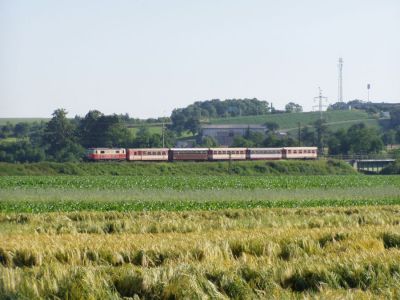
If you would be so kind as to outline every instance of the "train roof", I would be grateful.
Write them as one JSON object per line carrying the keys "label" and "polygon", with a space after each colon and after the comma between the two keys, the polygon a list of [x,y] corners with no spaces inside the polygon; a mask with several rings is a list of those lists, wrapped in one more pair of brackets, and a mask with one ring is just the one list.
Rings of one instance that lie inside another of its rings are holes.
{"label": "train roof", "polygon": [[127,150],[142,151],[167,151],[170,149],[168,148],[127,148]]}
{"label": "train roof", "polygon": [[248,148],[242,147],[238,147],[234,148],[230,147],[213,147],[215,148],[210,148],[210,150],[245,150]]}
{"label": "train roof", "polygon": [[176,151],[198,151],[200,150],[207,151],[210,149],[208,148],[172,148],[169,150]]}
{"label": "train roof", "polygon": [[313,149],[317,149],[317,147],[283,147],[283,149],[289,149],[289,150],[291,149],[295,150],[300,149],[311,149],[309,150]]}
{"label": "train roof", "polygon": [[258,147],[253,147],[251,148],[246,148],[249,150],[281,150],[284,148],[282,147],[269,147],[271,148],[264,147],[266,148]]}
{"label": "train roof", "polygon": [[125,150],[125,148],[113,148],[97,147],[89,147],[91,148],[87,148],[87,150],[122,150],[120,149]]}

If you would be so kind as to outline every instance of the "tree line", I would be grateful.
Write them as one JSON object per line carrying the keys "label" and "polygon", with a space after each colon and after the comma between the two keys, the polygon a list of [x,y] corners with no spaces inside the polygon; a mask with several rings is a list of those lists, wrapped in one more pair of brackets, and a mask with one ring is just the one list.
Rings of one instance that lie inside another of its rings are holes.
{"label": "tree line", "polygon": [[[0,127],[0,161],[15,162],[60,161],[78,161],[82,159],[86,148],[93,147],[164,147],[174,147],[178,136],[185,132],[191,132],[196,139],[194,146],[214,147],[219,145],[216,141],[209,137],[201,137],[201,121],[208,118],[228,117],[289,112],[294,113],[302,111],[302,106],[290,101],[286,106],[284,111],[277,111],[272,108],[267,101],[262,101],[255,99],[230,99],[223,101],[215,99],[195,103],[184,108],[174,110],[169,118],[149,119],[164,124],[170,122],[164,129],[164,137],[159,133],[151,133],[148,126],[148,120],[131,119],[128,114],[112,115],[106,115],[96,110],[89,111],[84,117],[67,118],[67,112],[63,109],[55,110],[49,122],[35,122],[31,123],[21,122],[15,125],[8,123]],[[286,135],[279,132],[278,123],[268,122],[264,124],[268,130],[266,134],[249,132],[243,136],[235,137],[233,146],[242,147],[259,147],[308,146],[317,146],[321,149],[328,149],[330,155],[342,155],[368,153],[376,153],[382,150],[385,145],[392,145],[400,142],[400,105],[380,103],[376,104],[362,102],[355,100],[351,102],[335,104],[329,108],[334,110],[346,109],[347,105],[359,105],[360,109],[370,110],[370,113],[382,112],[382,108],[390,113],[390,118],[381,123],[381,131],[368,127],[364,124],[356,124],[347,129],[330,130],[324,120],[318,120],[314,123],[301,128],[297,131]],[[135,133],[128,128],[131,124],[139,126]]]}
{"label": "tree line", "polygon": [[[95,147],[162,147],[163,143],[162,135],[158,133],[150,133],[149,129],[145,126],[139,127],[136,134],[127,128],[125,120],[119,115],[106,115],[96,110],[90,111],[82,118],[78,116],[72,119],[67,118],[67,111],[63,109],[58,109],[53,112],[50,122],[20,123],[15,125],[7,124],[0,128],[0,138],[11,138],[11,141],[0,143],[0,161],[11,162],[22,162],[57,161],[61,162],[82,160],[86,148]],[[164,134],[164,147],[171,147],[175,145],[176,138],[175,133],[166,128]]]}

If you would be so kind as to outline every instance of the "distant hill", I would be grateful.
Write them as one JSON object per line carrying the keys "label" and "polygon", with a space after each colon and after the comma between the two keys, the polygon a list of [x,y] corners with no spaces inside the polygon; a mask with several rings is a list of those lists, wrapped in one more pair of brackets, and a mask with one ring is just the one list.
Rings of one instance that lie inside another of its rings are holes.
{"label": "distant hill", "polygon": [[[267,122],[276,122],[279,126],[279,130],[287,131],[296,130],[300,121],[302,127],[307,125],[311,125],[320,118],[319,112],[305,112],[301,113],[294,113],[272,114],[251,116],[235,117],[210,119],[209,124],[263,124]],[[364,111],[353,110],[351,111],[328,111],[323,113],[324,118],[332,129],[346,128],[356,123],[363,122],[368,126],[375,127],[379,126],[377,119],[372,117]]]}
{"label": "distant hill", "polygon": [[50,118],[0,118],[0,126],[5,125],[6,125],[8,121],[10,123],[13,125],[17,124],[18,123],[24,122],[28,123],[44,121],[46,122],[50,120]]}

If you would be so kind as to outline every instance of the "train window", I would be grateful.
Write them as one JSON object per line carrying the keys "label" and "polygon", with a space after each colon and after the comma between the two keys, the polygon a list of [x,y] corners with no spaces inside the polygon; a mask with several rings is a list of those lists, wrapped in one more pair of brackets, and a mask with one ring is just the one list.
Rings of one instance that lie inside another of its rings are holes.
{"label": "train window", "polygon": [[116,153],[119,154],[119,151],[117,149]]}
{"label": "train window", "polygon": [[297,150],[293,150],[293,154],[297,154]]}
{"label": "train window", "polygon": [[291,150],[288,150],[288,154],[291,154]]}
{"label": "train window", "polygon": [[104,154],[106,152],[104,151],[100,151],[101,154]]}
{"label": "train window", "polygon": [[157,155],[161,155],[161,152],[157,152]]}
{"label": "train window", "polygon": [[300,151],[297,153],[302,154],[303,153],[302,150],[298,150]]}

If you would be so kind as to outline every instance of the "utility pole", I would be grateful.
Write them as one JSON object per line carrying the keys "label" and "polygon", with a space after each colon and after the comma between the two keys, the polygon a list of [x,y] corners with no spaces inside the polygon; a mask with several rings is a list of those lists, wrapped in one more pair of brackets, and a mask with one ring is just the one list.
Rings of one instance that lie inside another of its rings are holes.
{"label": "utility pole", "polygon": [[298,122],[298,145],[300,148],[301,144],[301,124],[302,123]]}
{"label": "utility pole", "polygon": [[318,101],[318,105],[314,105],[313,108],[318,108],[318,110],[320,113],[320,118],[322,121],[323,117],[323,108],[328,106],[323,103],[327,103],[327,100],[328,98],[322,95],[322,89],[319,87],[318,86],[319,92],[319,96],[315,97],[314,98],[314,102]]}
{"label": "utility pole", "polygon": [[[162,121],[162,147],[165,148],[165,128],[164,130],[165,122],[165,116],[163,116]],[[165,115],[165,111],[164,110],[163,115]]]}
{"label": "utility pole", "polygon": [[162,128],[162,146],[164,149],[165,145],[164,130],[164,119],[163,117]]}

